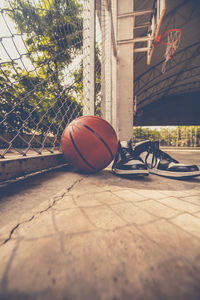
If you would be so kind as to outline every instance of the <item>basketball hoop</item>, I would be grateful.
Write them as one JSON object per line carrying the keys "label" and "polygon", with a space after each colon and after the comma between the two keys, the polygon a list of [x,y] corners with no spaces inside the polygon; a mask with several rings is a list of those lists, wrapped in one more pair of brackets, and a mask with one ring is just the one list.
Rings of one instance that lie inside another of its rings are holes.
{"label": "basketball hoop", "polygon": [[172,29],[167,31],[162,35],[158,36],[157,36],[154,43],[155,45],[159,44],[162,45],[166,45],[165,58],[165,60],[162,67],[162,73],[165,73],[166,69],[166,65],[167,63],[172,57],[176,51],[179,46],[180,42],[181,34],[181,29]]}

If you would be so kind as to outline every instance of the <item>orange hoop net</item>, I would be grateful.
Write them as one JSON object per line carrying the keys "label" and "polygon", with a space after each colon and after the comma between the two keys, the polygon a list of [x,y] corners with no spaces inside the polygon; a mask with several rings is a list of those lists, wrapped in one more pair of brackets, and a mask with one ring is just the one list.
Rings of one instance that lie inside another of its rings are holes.
{"label": "orange hoop net", "polygon": [[166,45],[165,60],[162,67],[162,73],[165,73],[166,69],[166,65],[167,63],[172,57],[176,51],[179,46],[180,42],[181,34],[182,33],[181,29],[172,29],[170,30],[169,30],[162,35],[156,37],[155,42],[155,44]]}

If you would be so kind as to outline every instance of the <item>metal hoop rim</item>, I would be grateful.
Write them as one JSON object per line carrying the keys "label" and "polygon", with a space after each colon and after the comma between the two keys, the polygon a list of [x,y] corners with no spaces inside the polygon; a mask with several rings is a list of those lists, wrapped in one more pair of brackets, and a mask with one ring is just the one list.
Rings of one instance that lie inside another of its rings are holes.
{"label": "metal hoop rim", "polygon": [[[162,45],[171,45],[177,43],[178,39],[179,41],[181,37],[182,30],[177,28],[173,28],[175,29],[171,29],[167,31],[163,34],[162,35],[158,35],[155,40],[155,43]],[[171,42],[164,42],[162,41],[163,37],[165,37],[169,33],[172,32],[176,32],[180,34],[178,35],[176,40]]]}

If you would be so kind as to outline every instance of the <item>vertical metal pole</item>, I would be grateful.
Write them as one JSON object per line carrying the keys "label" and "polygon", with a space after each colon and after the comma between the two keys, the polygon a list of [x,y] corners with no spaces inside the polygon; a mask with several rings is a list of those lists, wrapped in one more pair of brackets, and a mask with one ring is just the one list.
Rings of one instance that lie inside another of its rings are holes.
{"label": "vertical metal pole", "polygon": [[[117,71],[118,89],[117,98],[118,104],[118,130],[117,130],[120,140],[129,140],[133,135],[133,94],[134,72],[134,65],[133,67],[134,60],[133,53],[134,47],[133,43],[127,43],[123,44],[118,44],[118,73]],[[118,41],[123,40],[133,39],[133,31],[134,21],[133,17],[128,17],[124,18],[118,18]],[[118,0],[118,15],[126,13],[132,13],[134,10],[134,0],[128,0],[124,1],[122,0]]]}
{"label": "vertical metal pole", "polygon": [[101,76],[101,88],[102,102],[101,106],[102,112],[102,117],[112,124],[116,130],[117,111],[116,110],[117,105],[116,104],[116,89],[117,85],[116,83],[117,63],[116,42],[117,20],[117,0],[102,0],[101,30],[102,32],[102,53]]}
{"label": "vertical metal pole", "polygon": [[111,115],[112,107],[112,103],[111,98],[112,90],[111,77],[112,79],[111,68],[111,54],[112,56],[111,49],[111,18],[110,13],[108,10],[108,1],[106,0],[102,0],[102,11],[101,20],[102,28],[101,26],[102,32],[102,54],[101,75],[102,99],[101,108],[102,113],[102,117],[106,120],[111,123],[112,121],[112,113]]}
{"label": "vertical metal pole", "polygon": [[95,50],[95,0],[84,0],[84,4],[83,27],[83,115],[94,115],[95,107]]}
{"label": "vertical metal pole", "polygon": [[105,119],[109,122],[111,123],[112,121],[112,96],[112,85],[111,62],[111,57],[112,53],[111,48],[111,18],[110,13],[107,8],[105,11],[105,22],[106,26],[105,43],[105,74],[104,72],[105,78],[105,101],[104,105],[105,109],[104,111]]}
{"label": "vertical metal pole", "polygon": [[117,96],[117,47],[116,43],[117,39],[117,0],[113,0],[111,1],[112,7],[112,26],[111,30],[112,54],[112,61],[111,67],[112,67],[111,71],[112,81],[112,125],[116,131],[118,127],[118,125],[117,127],[118,121]]}

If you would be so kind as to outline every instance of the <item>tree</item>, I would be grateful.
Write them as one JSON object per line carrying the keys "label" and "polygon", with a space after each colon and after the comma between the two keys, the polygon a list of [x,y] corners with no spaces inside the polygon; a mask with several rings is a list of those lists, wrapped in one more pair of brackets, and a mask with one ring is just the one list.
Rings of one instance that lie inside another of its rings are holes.
{"label": "tree", "polygon": [[167,128],[165,127],[160,130],[148,128],[140,127],[134,127],[133,130],[133,138],[134,142],[136,142],[148,139],[152,141],[154,141],[159,140],[162,147],[163,146],[181,146],[179,147],[188,146],[200,146],[200,126],[179,126],[174,129]]}
{"label": "tree", "polygon": [[38,4],[34,6],[34,1],[12,0],[11,5],[12,9],[7,12],[15,23],[19,34],[23,32],[24,41],[27,51],[26,55],[34,66],[33,70],[20,68],[11,62],[10,67],[3,66],[0,73],[0,83],[3,88],[3,96],[0,101],[1,114],[0,120],[3,125],[1,130],[9,132],[19,130],[29,132],[37,131],[42,133],[49,132],[56,134],[62,132],[64,126],[74,117],[80,115],[83,106],[76,99],[74,93],[71,93],[71,88],[66,87],[64,76],[65,69],[73,62],[75,56],[80,54],[82,43],[82,6],[75,0],[44,0],[42,6]]}
{"label": "tree", "polygon": [[146,140],[148,139],[153,141],[160,140],[160,134],[158,130],[149,128],[140,127],[136,127],[134,128],[133,129],[133,138],[135,142],[138,141]]}
{"label": "tree", "polygon": [[51,75],[49,79],[56,80],[60,74],[61,77],[61,70],[72,61],[78,50],[80,50],[82,46],[82,18],[81,14],[82,10],[82,6],[75,0],[44,0],[42,5],[34,5],[29,1],[17,0],[13,0],[12,5],[16,9],[9,14],[17,26],[18,32],[27,34],[26,43],[28,47],[28,56],[32,62],[36,63],[36,66],[41,66],[41,72],[47,71],[47,75]]}

